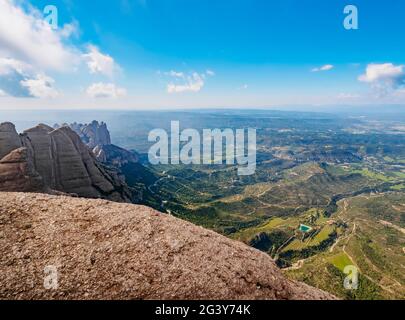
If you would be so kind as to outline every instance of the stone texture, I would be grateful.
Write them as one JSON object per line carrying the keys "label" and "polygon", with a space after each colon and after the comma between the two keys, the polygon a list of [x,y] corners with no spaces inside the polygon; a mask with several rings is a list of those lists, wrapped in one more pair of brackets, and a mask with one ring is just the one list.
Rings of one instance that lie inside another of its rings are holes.
{"label": "stone texture", "polygon": [[111,144],[108,145],[101,145],[97,146],[93,149],[93,153],[94,153],[97,160],[101,162],[110,164],[115,166],[119,168],[129,163],[139,163],[139,156],[135,153]]}
{"label": "stone texture", "polygon": [[55,161],[54,156],[55,152],[54,151],[52,138],[50,134],[53,130],[53,129],[45,125],[41,124],[40,125],[25,131],[22,140],[24,144],[29,151],[35,165],[36,169],[42,177],[46,185],[53,189],[56,189],[56,178],[57,170]]}
{"label": "stone texture", "polygon": [[27,148],[19,148],[10,152],[10,153],[0,160],[0,191],[12,191],[33,192],[46,191],[46,188],[42,178],[34,168],[32,162],[28,156]]}
{"label": "stone texture", "polygon": [[[163,215],[147,207],[105,201],[25,193],[0,193],[0,274],[0,298],[5,299],[335,299],[331,295],[309,286],[286,279],[270,257],[266,254],[212,232],[167,215]],[[57,267],[58,289],[49,289],[44,288],[45,269],[48,265]]]}
{"label": "stone texture", "polygon": [[65,124],[60,125],[56,124],[53,128],[69,127],[78,134],[81,139],[93,152],[97,160],[103,163],[115,166],[119,168],[128,163],[138,163],[140,157],[134,152],[132,152],[112,144],[109,131],[106,124],[103,122],[100,123],[95,120],[88,124],[79,124],[75,122],[69,125]]}
{"label": "stone texture", "polygon": [[81,124],[75,122],[69,125],[65,124],[60,125],[56,124],[53,128],[59,128],[64,126],[68,126],[77,133],[85,144],[91,149],[95,148],[96,146],[100,146],[107,145],[111,144],[111,139],[110,134],[107,128],[107,125],[103,122],[99,123],[99,122],[95,120],[88,124]]}
{"label": "stone texture", "polygon": [[21,147],[22,146],[21,141],[17,132],[15,128],[14,124],[7,122],[5,123],[1,123],[0,126],[0,159],[1,159],[9,153],[14,150]]}
{"label": "stone texture", "polygon": [[[26,131],[20,136],[16,133],[13,124],[2,124],[0,135],[4,132],[0,147],[3,153],[9,151],[12,147],[25,146],[24,151],[20,150],[17,154],[22,157],[15,163],[0,164],[0,190],[11,191],[43,191],[42,185],[38,188],[37,178],[40,177],[47,190],[54,190],[90,198],[101,198],[123,202],[129,202],[133,201],[131,192],[123,180],[119,177],[119,173],[105,167],[95,159],[93,154],[74,131],[65,126],[55,130],[48,126],[41,124]],[[27,179],[23,180],[24,172],[28,172]],[[12,184],[10,180],[14,175],[16,179]],[[32,186],[28,187],[29,182],[33,182]]]}

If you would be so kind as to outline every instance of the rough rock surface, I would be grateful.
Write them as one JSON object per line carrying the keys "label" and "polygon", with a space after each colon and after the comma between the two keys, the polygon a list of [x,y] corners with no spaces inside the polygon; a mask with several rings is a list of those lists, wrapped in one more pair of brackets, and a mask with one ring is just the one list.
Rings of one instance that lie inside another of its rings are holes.
{"label": "rough rock surface", "polygon": [[91,149],[95,148],[96,146],[100,146],[107,145],[111,144],[111,139],[110,134],[107,128],[107,125],[103,122],[99,123],[99,122],[95,120],[88,124],[81,124],[75,122],[69,125],[65,124],[60,125],[56,124],[53,128],[60,128],[65,126],[69,127],[77,133],[85,144]]}
{"label": "rough rock surface", "polygon": [[138,163],[140,157],[135,153],[111,144],[110,134],[108,129],[106,123],[94,120],[89,124],[81,124],[75,122],[69,125],[65,124],[59,125],[55,124],[54,128],[69,127],[79,135],[81,139],[93,152],[97,160],[103,163],[115,166],[119,168],[129,163]]}
{"label": "rough rock surface", "polygon": [[0,159],[1,159],[9,153],[14,150],[21,147],[22,145],[21,141],[17,132],[16,131],[14,124],[7,122],[5,123],[1,123],[0,126]]}
{"label": "rough rock surface", "polygon": [[[167,215],[163,215],[149,208],[135,205],[114,203],[103,200],[95,200],[25,193],[0,193],[0,282],[0,298],[5,299],[218,299],[335,299],[331,295],[303,284],[287,280],[268,255],[212,232]],[[45,287],[44,283],[52,285]]]}
{"label": "rough rock surface", "polygon": [[[42,124],[25,131],[22,135],[18,135],[13,124],[1,124],[0,138],[0,148],[5,155],[1,159],[12,157],[13,161],[9,160],[0,162],[0,190],[7,191],[34,191],[43,192],[44,186],[48,189],[90,198],[103,198],[115,201],[128,202],[132,200],[131,192],[119,176],[119,173],[109,169],[97,162],[93,154],[81,140],[79,136],[67,126],[55,130],[48,126]],[[21,146],[25,147],[20,150]]]}
{"label": "rough rock surface", "polygon": [[10,152],[10,153],[0,160],[0,191],[10,191],[33,192],[45,192],[46,188],[42,178],[35,169],[32,162],[28,156],[26,148],[19,148]]}
{"label": "rough rock surface", "polygon": [[129,163],[139,163],[139,156],[135,153],[111,144],[109,145],[96,146],[93,150],[94,155],[95,154],[97,160],[101,162],[111,164],[119,168]]}

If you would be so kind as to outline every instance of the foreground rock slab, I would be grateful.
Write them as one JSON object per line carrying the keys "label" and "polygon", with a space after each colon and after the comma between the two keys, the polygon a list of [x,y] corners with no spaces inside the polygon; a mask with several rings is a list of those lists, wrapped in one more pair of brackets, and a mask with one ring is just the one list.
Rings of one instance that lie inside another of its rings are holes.
{"label": "foreground rock slab", "polygon": [[[26,193],[0,193],[0,299],[334,299],[331,295],[306,285],[287,280],[268,255],[212,232],[146,207],[98,200]],[[52,277],[56,271],[57,280],[52,283]]]}

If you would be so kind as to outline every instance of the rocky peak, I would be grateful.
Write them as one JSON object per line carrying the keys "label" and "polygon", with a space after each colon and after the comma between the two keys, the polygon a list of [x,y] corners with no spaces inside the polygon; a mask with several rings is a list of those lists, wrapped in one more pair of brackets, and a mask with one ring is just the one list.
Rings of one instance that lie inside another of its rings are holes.
{"label": "rocky peak", "polygon": [[69,125],[65,124],[59,125],[55,125],[54,128],[69,127],[78,134],[81,139],[92,151],[98,161],[115,166],[119,168],[128,163],[137,163],[139,160],[139,156],[135,153],[111,144],[110,134],[106,123],[94,120],[89,124],[82,124],[74,122]]}
{"label": "rocky peak", "polygon": [[45,124],[38,124],[38,125],[32,128],[26,130],[23,132],[28,133],[36,132],[43,133],[49,133],[55,130],[51,127]]}
{"label": "rocky peak", "polygon": [[55,125],[54,128],[58,128],[66,126],[70,127],[73,130],[77,133],[85,144],[91,149],[95,148],[97,146],[102,146],[111,144],[111,138],[106,123],[102,122],[100,123],[95,120],[88,124],[81,124],[75,122],[69,125],[65,124],[59,125]]}
{"label": "rocky peak", "polygon": [[[19,136],[10,122],[0,126],[0,155],[3,160],[0,164],[0,189],[8,191],[43,191],[43,188],[90,198],[103,198],[118,201],[130,202],[132,198],[131,193],[125,183],[114,170],[105,168],[102,164],[97,161],[92,153],[73,130],[65,126],[55,130],[49,126],[41,124],[33,128],[27,130]],[[39,179],[43,185],[39,186]]]}
{"label": "rocky peak", "polygon": [[22,145],[20,138],[18,134],[14,125],[15,124],[9,123],[11,122],[0,123],[0,159],[1,159],[13,150],[21,147]]}

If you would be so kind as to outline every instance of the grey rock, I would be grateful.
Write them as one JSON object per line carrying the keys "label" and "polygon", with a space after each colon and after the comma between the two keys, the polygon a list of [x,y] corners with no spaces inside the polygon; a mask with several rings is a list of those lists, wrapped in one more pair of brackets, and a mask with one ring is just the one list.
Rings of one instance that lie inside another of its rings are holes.
{"label": "grey rock", "polygon": [[80,124],[75,122],[69,125],[65,124],[60,125],[56,124],[54,126],[56,129],[64,127],[69,127],[78,134],[81,139],[93,152],[97,160],[103,163],[109,164],[119,168],[128,163],[139,163],[139,157],[136,153],[111,144],[110,134],[106,124],[103,122],[100,123],[95,120],[88,124]]}
{"label": "grey rock", "polygon": [[[83,197],[108,199],[121,202],[131,202],[133,195],[125,183],[114,170],[107,168],[97,161],[89,148],[83,143],[78,135],[71,128],[64,126],[55,130],[48,126],[41,124],[24,132],[21,136],[16,136],[15,127],[11,124],[2,125],[2,130],[8,134],[3,136],[5,143],[0,144],[1,148],[5,152],[15,146],[24,146],[23,151],[19,149],[18,154],[21,158],[18,163],[24,164],[9,163],[0,165],[0,176],[4,177],[0,181],[1,189],[11,191],[44,191],[43,186],[39,187],[37,181],[38,175],[47,190],[54,190],[65,193],[73,194]],[[25,169],[28,173],[28,181],[22,181],[21,176]],[[14,175],[19,177],[11,187],[9,178]],[[31,187],[27,186],[29,180],[34,182]],[[16,158],[16,154],[12,154],[12,158]],[[19,184],[22,189],[18,189]]]}
{"label": "grey rock", "polygon": [[83,124],[73,123],[69,125],[65,124],[61,124],[63,126],[55,125],[56,129],[64,126],[68,126],[77,133],[85,144],[91,149],[95,148],[97,146],[101,146],[111,144],[111,139],[110,134],[107,128],[107,125],[103,122],[99,123],[99,122],[95,120],[88,124]]}
{"label": "grey rock", "polygon": [[97,160],[101,162],[110,164],[115,166],[119,168],[126,164],[131,163],[139,163],[139,156],[135,153],[111,144],[108,145],[99,145],[94,148],[93,151]]}
{"label": "grey rock", "polygon": [[0,159],[7,155],[9,153],[13,150],[21,147],[22,145],[21,140],[15,128],[14,124],[7,122],[5,123],[1,123],[0,126]]}

